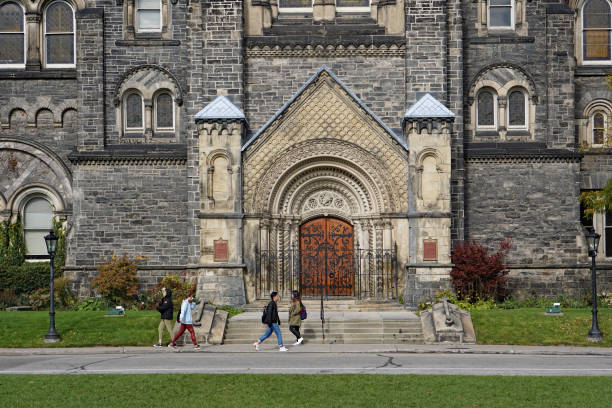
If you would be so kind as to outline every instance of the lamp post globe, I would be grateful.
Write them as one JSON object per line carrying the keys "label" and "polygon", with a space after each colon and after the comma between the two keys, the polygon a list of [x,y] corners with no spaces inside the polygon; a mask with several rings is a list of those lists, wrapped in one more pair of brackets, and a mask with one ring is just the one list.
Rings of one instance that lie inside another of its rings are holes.
{"label": "lamp post globe", "polygon": [[598,326],[597,313],[597,293],[596,270],[596,258],[600,237],[600,235],[595,232],[593,228],[589,228],[586,237],[589,255],[591,258],[592,298],[592,327],[588,334],[588,340],[592,342],[599,342],[603,340],[603,335]]}
{"label": "lamp post globe", "polygon": [[50,320],[49,329],[45,337],[45,342],[52,343],[61,341],[61,338],[55,328],[55,320],[54,297],[54,270],[53,266],[54,262],[54,256],[57,249],[58,238],[52,230],[44,237],[48,253],[50,257],[50,312],[49,310]]}

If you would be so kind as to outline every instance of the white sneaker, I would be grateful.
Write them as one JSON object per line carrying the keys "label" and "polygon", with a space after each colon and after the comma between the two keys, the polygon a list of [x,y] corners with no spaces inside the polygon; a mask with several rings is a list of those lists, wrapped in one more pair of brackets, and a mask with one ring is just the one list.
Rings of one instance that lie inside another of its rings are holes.
{"label": "white sneaker", "polygon": [[296,345],[297,345],[301,344],[303,341],[304,340],[303,337],[301,337],[297,340]]}
{"label": "white sneaker", "polygon": [[260,350],[259,345],[259,344],[260,343],[256,342],[254,343],[253,344],[253,345],[256,351],[259,351]]}
{"label": "white sneaker", "polygon": [[286,347],[282,346],[279,348],[280,353],[281,352],[289,351],[288,350]]}

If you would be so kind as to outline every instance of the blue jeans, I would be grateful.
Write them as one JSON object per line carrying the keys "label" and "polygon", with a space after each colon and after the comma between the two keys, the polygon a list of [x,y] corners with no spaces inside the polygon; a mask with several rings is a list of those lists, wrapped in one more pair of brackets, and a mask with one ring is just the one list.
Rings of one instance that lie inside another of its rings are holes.
{"label": "blue jeans", "polygon": [[272,327],[268,327],[265,333],[259,338],[259,339],[260,344],[262,342],[270,336],[271,336],[272,332],[276,334],[279,346],[283,346],[282,336],[281,332],[280,327],[277,323],[272,323]]}

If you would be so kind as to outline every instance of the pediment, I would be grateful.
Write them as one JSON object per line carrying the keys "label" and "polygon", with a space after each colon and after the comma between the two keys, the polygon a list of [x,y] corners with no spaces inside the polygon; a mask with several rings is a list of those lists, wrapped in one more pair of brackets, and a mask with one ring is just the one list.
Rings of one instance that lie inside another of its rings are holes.
{"label": "pediment", "polygon": [[307,162],[306,167],[310,168],[320,166],[324,163],[343,162],[351,163],[355,173],[371,174],[373,189],[382,190],[383,204],[379,208],[386,211],[396,210],[403,207],[402,203],[407,203],[408,149],[405,143],[390,129],[353,93],[326,67],[322,67],[243,147],[244,197],[246,211],[263,211],[274,198],[277,186],[283,185],[295,167]]}
{"label": "pediment", "polygon": [[[398,150],[408,151],[407,145],[336,76],[324,65],[302,87],[257,133],[246,142],[242,149],[248,157],[262,145],[266,143],[278,133],[299,137],[299,140],[291,139],[295,142],[301,141],[307,138],[343,138],[347,132],[353,131],[357,128],[364,126],[371,135],[379,138],[384,143]],[[372,142],[369,137],[363,142]]]}

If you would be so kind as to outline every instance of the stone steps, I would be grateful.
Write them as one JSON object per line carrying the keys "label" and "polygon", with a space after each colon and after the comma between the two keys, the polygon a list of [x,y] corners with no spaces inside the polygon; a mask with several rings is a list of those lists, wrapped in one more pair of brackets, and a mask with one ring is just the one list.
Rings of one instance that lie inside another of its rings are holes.
{"label": "stone steps", "polygon": [[[408,343],[419,344],[423,343],[423,335],[420,320],[417,316],[404,310],[399,311],[357,312],[353,310],[338,312],[326,312],[326,321],[322,330],[318,310],[316,314],[311,308],[308,319],[302,322],[301,333],[305,339],[305,343],[322,343],[325,333],[325,343],[382,344]],[[261,323],[261,310],[256,312],[249,312],[236,316],[229,320],[224,340],[224,344],[251,344],[266,330],[266,326]],[[288,312],[282,312],[278,314],[281,319],[281,332],[285,343],[291,344],[296,340],[290,332],[287,322],[288,318]],[[272,339],[267,341],[277,342],[273,334]]]}

